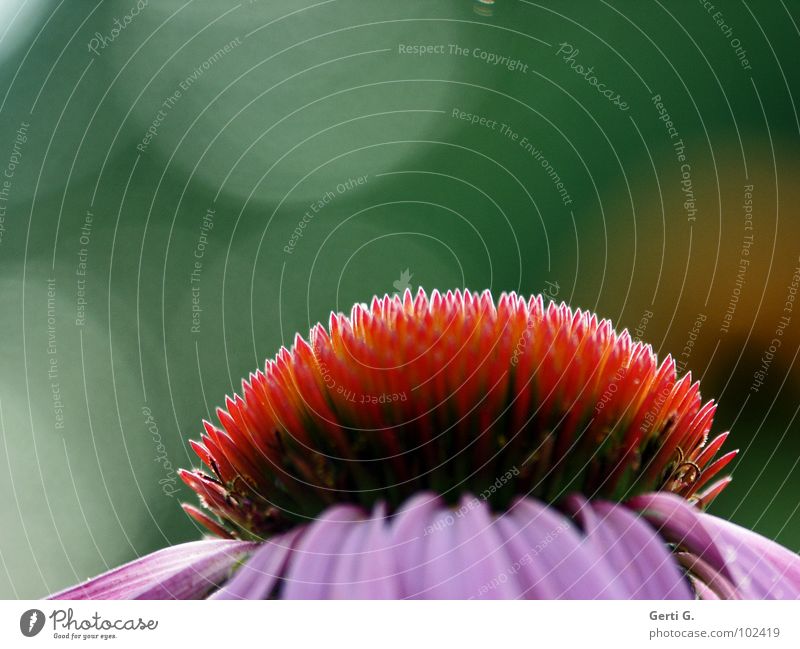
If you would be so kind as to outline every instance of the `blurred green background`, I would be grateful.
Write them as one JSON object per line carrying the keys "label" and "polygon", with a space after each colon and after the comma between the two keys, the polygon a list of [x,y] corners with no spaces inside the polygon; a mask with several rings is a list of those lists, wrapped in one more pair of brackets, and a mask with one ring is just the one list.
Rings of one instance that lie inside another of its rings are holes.
{"label": "blurred green background", "polygon": [[[734,483],[711,509],[798,550],[800,546],[799,312],[786,305],[800,261],[798,72],[799,2],[598,2],[315,0],[143,0],[70,2],[5,0],[0,5],[0,289],[0,597],[38,597],[151,550],[200,536],[178,505],[191,497],[175,478],[175,468],[196,464],[186,443],[246,374],[332,311],[400,287],[535,292],[558,285],[558,299],[611,318],[703,380],[703,395],[720,401],[715,430],[732,429],[730,446],[743,449],[733,468]],[[768,353],[783,317],[788,317],[775,354]],[[301,238],[292,235],[308,212]]]}

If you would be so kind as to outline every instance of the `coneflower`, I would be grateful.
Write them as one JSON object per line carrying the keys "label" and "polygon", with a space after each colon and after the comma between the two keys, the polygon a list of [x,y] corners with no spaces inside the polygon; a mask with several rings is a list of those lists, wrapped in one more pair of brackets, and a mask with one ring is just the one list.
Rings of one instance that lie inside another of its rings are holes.
{"label": "coneflower", "polygon": [[193,448],[206,468],[182,472],[183,481],[197,493],[204,509],[185,504],[184,510],[216,537],[161,550],[53,596],[57,598],[650,598],[800,598],[800,558],[788,549],[703,511],[730,481],[717,476],[736,453],[719,454],[727,433],[709,440],[715,405],[702,402],[698,385],[689,374],[679,379],[671,357],[659,364],[651,348],[590,313],[510,293],[495,303],[488,292],[409,293],[354,306],[349,317],[332,313],[328,329],[318,325],[244,382],[242,396],[229,397]]}

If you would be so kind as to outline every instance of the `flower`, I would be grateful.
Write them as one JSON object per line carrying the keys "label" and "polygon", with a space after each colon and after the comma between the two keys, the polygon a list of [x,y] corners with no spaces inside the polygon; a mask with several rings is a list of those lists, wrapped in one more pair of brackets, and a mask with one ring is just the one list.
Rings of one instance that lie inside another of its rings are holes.
{"label": "flower", "polygon": [[354,306],[349,317],[332,313],[328,330],[319,324],[243,383],[243,395],[226,399],[226,408],[217,410],[219,426],[206,422],[201,441],[190,443],[206,468],[180,473],[205,508],[184,504],[185,511],[217,538],[166,548],[53,596],[57,598],[522,598],[800,598],[800,557],[773,542],[703,511],[730,481],[716,478],[736,451],[717,457],[728,433],[709,439],[715,406],[701,401],[698,384],[687,375],[679,379],[670,356],[659,365],[652,349],[590,313],[510,293],[495,304],[489,292],[433,292],[429,299],[422,290]]}

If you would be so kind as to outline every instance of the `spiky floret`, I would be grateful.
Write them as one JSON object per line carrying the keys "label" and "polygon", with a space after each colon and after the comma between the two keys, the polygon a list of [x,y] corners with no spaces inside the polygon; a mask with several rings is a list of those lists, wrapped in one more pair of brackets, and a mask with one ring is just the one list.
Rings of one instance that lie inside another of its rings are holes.
{"label": "spiky floret", "polygon": [[354,305],[350,315],[331,314],[329,328],[314,326],[307,341],[298,335],[291,350],[285,349],[243,383],[243,395],[226,399],[226,409],[218,409],[219,427],[205,421],[205,435],[191,446],[211,472],[183,471],[181,476],[222,523],[187,504],[186,511],[218,536],[262,537],[316,515],[332,503],[351,502],[370,506],[378,500],[397,506],[415,492],[432,488],[454,504],[463,492],[477,493],[500,509],[516,495],[530,495],[554,503],[570,492],[616,500],[655,490],[670,491],[705,504],[727,484],[727,479],[708,486],[709,480],[733,458],[734,451],[713,461],[727,434],[706,444],[715,409],[713,402],[702,405],[698,386],[690,374],[678,379],[672,357],[659,364],[650,346],[633,342],[627,331],[615,333],[610,322],[587,312],[508,293],[495,304],[489,292],[433,292],[429,299],[421,289],[416,295],[374,298],[371,305]]}

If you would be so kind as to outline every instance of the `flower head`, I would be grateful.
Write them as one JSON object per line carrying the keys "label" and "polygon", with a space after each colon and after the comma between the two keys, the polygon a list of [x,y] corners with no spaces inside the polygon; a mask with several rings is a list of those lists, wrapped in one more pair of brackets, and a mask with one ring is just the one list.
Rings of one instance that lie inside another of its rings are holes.
{"label": "flower head", "polygon": [[[726,483],[698,492],[734,455],[712,462],[726,435],[706,444],[716,406],[703,402],[690,374],[679,380],[671,357],[659,365],[650,347],[614,331],[609,321],[569,307],[504,293],[496,305],[490,295],[456,291],[427,297],[422,290],[354,306],[350,316],[331,315],[329,330],[317,324],[307,341],[298,336],[291,350],[284,349],[243,384],[243,397],[227,398],[226,410],[218,410],[220,428],[206,421],[201,443],[191,444],[208,470],[181,474],[233,536],[264,535],[320,513],[330,503],[351,503],[371,507],[380,500],[396,507],[419,490],[434,490],[452,505],[466,492],[490,492],[489,503],[501,508],[520,493],[554,503],[573,491],[592,497],[618,499],[660,489],[708,502]],[[189,508],[193,516],[219,535],[220,524]],[[500,487],[492,489],[499,476],[508,476]]]}
{"label": "flower head", "polygon": [[727,434],[709,440],[715,406],[701,401],[698,384],[688,375],[679,379],[671,357],[659,365],[651,348],[590,313],[505,293],[496,304],[488,292],[409,293],[355,306],[350,315],[332,314],[328,330],[319,325],[243,382],[243,395],[227,399],[217,425],[207,422],[201,441],[191,443],[206,469],[181,472],[184,480],[199,496],[205,510],[185,504],[185,510],[219,539],[169,548],[61,593],[58,597],[408,597],[669,598],[708,597],[800,597],[800,558],[782,547],[701,511],[730,481],[712,480],[736,453],[718,454]]}

